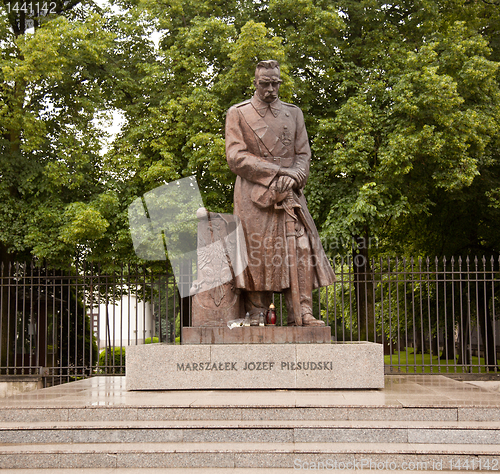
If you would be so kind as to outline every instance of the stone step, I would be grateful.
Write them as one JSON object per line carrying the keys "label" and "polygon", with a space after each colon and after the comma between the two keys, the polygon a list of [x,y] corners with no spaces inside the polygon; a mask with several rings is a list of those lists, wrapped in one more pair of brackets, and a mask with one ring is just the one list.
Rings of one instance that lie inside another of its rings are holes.
{"label": "stone step", "polygon": [[58,445],[54,444],[12,445],[0,446],[0,460],[2,469],[120,468],[283,468],[301,470],[319,470],[320,462],[323,470],[339,469],[344,470],[362,469],[369,470],[446,470],[450,471],[465,470],[490,471],[500,469],[500,445],[480,445],[448,444],[444,445],[385,443],[228,443],[153,443],[147,444],[123,443]]}
{"label": "stone step", "polygon": [[[110,468],[100,469],[98,468],[52,469],[50,474],[254,474],[257,472],[259,474],[297,474],[297,467],[293,468]],[[1,474],[47,474],[47,470],[43,469],[4,469]],[[381,471],[393,474],[408,474],[408,470],[397,470]],[[461,470],[453,469],[453,474],[470,474],[470,470]],[[340,473],[345,474],[346,469],[328,469],[327,472]],[[373,470],[367,469],[361,469],[356,472],[363,473],[373,473]],[[486,469],[480,472],[490,472]]]}
{"label": "stone step", "polygon": [[398,421],[337,421],[224,421],[167,421],[145,422],[132,421],[118,422],[49,422],[25,423],[21,426],[17,423],[5,423],[0,426],[0,444],[81,443],[210,443],[233,442],[249,443],[258,442],[281,443],[304,443],[308,442],[321,443],[382,443],[471,444],[500,445],[500,426],[498,422],[451,422],[421,421],[416,422]]}
{"label": "stone step", "polygon": [[[51,474],[254,474],[257,472],[259,474],[297,474],[297,469],[291,468],[201,468],[106,468],[102,469],[98,468],[69,468],[67,469],[51,469]],[[47,474],[47,469],[2,469],[2,474]],[[409,473],[406,471],[390,471],[395,474]],[[329,470],[328,472],[344,472],[342,471],[333,471]],[[370,471],[360,471],[364,473]]]}
{"label": "stone step", "polygon": [[[255,474],[256,471],[259,474],[297,474],[297,470],[293,468],[288,469],[278,468],[218,468],[106,468],[102,469],[98,468],[77,468],[73,469],[69,468],[67,469],[51,469],[51,474]],[[2,474],[47,474],[47,469],[2,469]],[[394,471],[394,474],[400,474],[404,471]]]}
{"label": "stone step", "polygon": [[20,407],[0,407],[0,423],[13,422],[36,422],[47,421],[52,422],[69,421],[73,422],[88,421],[124,421],[187,420],[240,420],[244,422],[254,420],[301,420],[356,421],[360,420],[371,421],[494,421],[500,422],[500,406],[494,406],[457,406],[444,407],[428,406],[419,406],[413,407],[397,406],[271,406],[257,407],[253,406],[230,407],[220,406],[213,407],[209,406],[132,406],[122,407],[118,406],[86,407],[35,407],[27,405]]}

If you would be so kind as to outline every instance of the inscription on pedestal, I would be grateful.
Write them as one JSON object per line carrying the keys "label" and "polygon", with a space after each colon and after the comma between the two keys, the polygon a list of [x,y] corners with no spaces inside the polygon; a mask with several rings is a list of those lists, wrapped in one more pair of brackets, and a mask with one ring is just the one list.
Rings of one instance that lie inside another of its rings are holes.
{"label": "inscription on pedestal", "polygon": [[281,361],[279,364],[274,361],[251,361],[249,362],[245,362],[243,366],[238,366],[238,362],[193,362],[181,363],[177,362],[177,371],[226,371],[230,370],[234,371],[243,370],[247,370],[251,371],[256,370],[272,371],[275,366],[278,370],[278,366],[282,370],[333,370],[333,361],[305,362]]}
{"label": "inscription on pedestal", "polygon": [[382,345],[373,343],[343,343],[322,344],[245,344],[213,345],[176,345],[158,344],[131,346],[127,348],[126,358],[127,390],[252,389],[318,389],[351,388],[367,389],[384,388],[384,362]]}

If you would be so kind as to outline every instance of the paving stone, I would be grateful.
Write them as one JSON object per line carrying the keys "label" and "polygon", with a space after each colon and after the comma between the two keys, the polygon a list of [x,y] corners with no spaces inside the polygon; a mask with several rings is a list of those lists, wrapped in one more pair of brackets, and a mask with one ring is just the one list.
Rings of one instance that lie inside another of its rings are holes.
{"label": "paving stone", "polygon": [[240,428],[238,429],[198,429],[184,430],[184,442],[201,442],[205,443],[218,442],[236,442],[253,443],[257,442],[264,443],[288,443],[294,441],[294,432],[293,428],[281,429],[254,429]]}
{"label": "paving stone", "polygon": [[500,430],[482,430],[478,429],[470,430],[465,429],[455,430],[450,429],[446,430],[432,429],[417,429],[419,430],[410,429],[408,435],[408,443],[431,444],[491,444],[493,445],[500,444]]}
{"label": "paving stone", "polygon": [[371,408],[361,407],[355,407],[348,410],[347,415],[349,420],[388,420],[411,421],[457,421],[458,417],[456,407],[436,408],[438,407],[419,408],[403,407],[399,408],[383,407],[375,407]]}
{"label": "paving stone", "polygon": [[72,434],[71,438],[73,443],[138,443],[154,443],[183,442],[184,432],[182,429],[132,429],[128,428],[119,430],[115,429],[109,430],[75,430]]}
{"label": "paving stone", "polygon": [[317,443],[315,442],[325,443],[329,442],[334,443],[340,442],[344,443],[348,442],[359,443],[404,443],[408,442],[408,433],[407,429],[369,429],[365,428],[361,429],[353,428],[296,428],[294,431],[294,441],[304,443]]}
{"label": "paving stone", "polygon": [[30,469],[52,469],[69,468],[73,469],[80,468],[99,468],[116,467],[116,457],[111,454],[103,453],[52,453],[49,455],[37,453],[29,454],[2,454],[1,459],[1,463],[2,469],[15,469],[19,468]]}
{"label": "paving stone", "polygon": [[241,418],[243,420],[348,420],[348,410],[344,408],[332,408],[328,407],[322,408],[315,407],[307,408],[299,407],[301,408],[248,408],[242,409]]}
{"label": "paving stone", "polygon": [[68,409],[54,408],[32,408],[28,407],[20,409],[18,408],[4,408],[0,407],[0,422],[18,422],[54,420],[55,421],[67,421],[69,417]]}
{"label": "paving stone", "polygon": [[[332,462],[368,461],[395,464],[388,469],[392,472],[408,470],[408,463],[427,463],[427,470],[450,469],[452,460],[454,472],[472,470],[472,462],[490,463],[488,471],[500,466],[500,394],[440,376],[386,376],[386,390],[311,390],[216,391],[126,392],[124,376],[95,378],[41,390],[38,396],[29,395],[4,399],[0,404],[0,465],[3,473],[16,468],[58,469],[85,470],[93,474],[130,473],[161,468],[164,474],[175,468],[182,474],[193,473],[211,466],[213,474],[243,468],[248,473],[263,469],[286,471],[323,464],[329,471]],[[346,463],[337,471],[346,470]]]}
{"label": "paving stone", "polygon": [[137,408],[131,408],[102,407],[98,408],[69,409],[68,421],[93,421],[136,420],[138,419],[138,412]]}
{"label": "paving stone", "polygon": [[471,408],[463,407],[458,407],[458,421],[500,421],[500,407],[469,407]]}
{"label": "paving stone", "polygon": [[223,468],[234,467],[234,455],[231,453],[158,453],[151,452],[147,453],[119,453],[117,460],[117,468],[128,467],[126,468],[135,467],[147,468],[152,467],[171,467],[188,468],[219,467]]}
{"label": "paving stone", "polygon": [[142,420],[146,421],[153,420],[237,420],[242,419],[242,409],[238,408],[219,408],[215,407],[211,408],[205,408],[201,407],[197,408],[168,408],[157,407],[153,408],[142,408],[138,409],[138,420]]}
{"label": "paving stone", "polygon": [[[478,445],[418,445],[390,443],[220,443],[213,444],[197,443],[185,443],[180,446],[173,444],[152,443],[141,446],[137,444],[130,446],[121,444],[95,445],[77,445],[64,449],[49,445],[34,446],[21,450],[17,447],[1,448],[0,453],[4,468],[22,467],[29,468],[33,467],[36,459],[36,468],[56,469],[61,468],[112,467],[123,468],[176,467],[180,468],[199,467],[292,468],[321,463],[326,466],[336,462],[339,470],[350,470],[346,463],[356,461],[367,469],[373,464],[375,469],[380,470],[378,463],[394,464],[389,470],[399,469],[410,470],[409,463],[448,463],[452,460],[458,460],[463,464],[480,459],[485,463],[490,461],[490,469],[499,454],[498,446]],[[341,461],[344,465],[338,466]]]}

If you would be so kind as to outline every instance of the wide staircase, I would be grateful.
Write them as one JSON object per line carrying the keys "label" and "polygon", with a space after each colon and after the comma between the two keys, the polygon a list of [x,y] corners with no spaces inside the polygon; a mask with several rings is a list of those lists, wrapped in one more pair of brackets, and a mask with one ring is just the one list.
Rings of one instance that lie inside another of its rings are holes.
{"label": "wide staircase", "polygon": [[[192,405],[186,393],[186,403],[162,403],[156,398],[154,403],[135,403],[125,398],[120,404],[119,393],[99,394],[94,404],[87,402],[81,406],[70,397],[52,398],[44,403],[30,403],[21,397],[19,403],[0,403],[0,469],[108,469],[145,468],[183,469],[187,472],[195,472],[195,468],[211,468],[223,472],[227,469],[246,468],[252,470],[270,468],[288,470],[400,470],[489,471],[500,470],[500,395],[476,387],[471,393],[471,402],[430,404],[426,393],[403,393],[399,399],[414,400],[400,403],[387,396],[385,405],[376,403],[381,391],[358,391],[342,392],[346,402],[329,403],[329,392],[316,392],[304,398],[296,391],[296,403],[285,406],[275,402],[287,392],[259,392],[255,395],[264,401],[257,403],[247,403],[249,393],[242,396],[240,405],[236,405],[237,394],[228,392],[227,403],[211,403]],[[375,399],[373,406],[362,401],[371,396]]]}

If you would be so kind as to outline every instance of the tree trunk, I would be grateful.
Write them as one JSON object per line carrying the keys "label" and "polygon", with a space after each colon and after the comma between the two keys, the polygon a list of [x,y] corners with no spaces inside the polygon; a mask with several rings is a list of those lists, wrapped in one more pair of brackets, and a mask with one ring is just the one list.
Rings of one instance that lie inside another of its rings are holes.
{"label": "tree trunk", "polygon": [[[453,311],[453,299],[449,296],[448,297],[445,303],[446,305],[446,313],[447,317],[443,328],[445,332],[443,342],[443,352],[441,356],[441,360],[454,360],[456,355],[455,350],[455,317]],[[451,294],[451,285],[453,284],[448,284],[448,295],[452,295]]]}
{"label": "tree trunk", "polygon": [[415,358],[417,354],[422,354],[423,352],[422,338],[418,336],[420,335],[418,334],[416,334],[413,347],[414,347],[414,352]]}
{"label": "tree trunk", "polygon": [[375,321],[373,299],[373,273],[369,263],[368,250],[368,238],[366,232],[364,236],[355,236],[353,250],[353,261],[354,281],[356,301],[358,316],[358,336],[359,340],[376,342]]}
{"label": "tree trunk", "polygon": [[455,344],[454,329],[452,324],[448,323],[445,337],[443,341],[444,346],[443,348],[443,352],[441,356],[441,360],[454,360],[455,356],[455,352],[454,350]]}
{"label": "tree trunk", "polygon": [[462,300],[460,303],[461,307],[465,309],[464,313],[461,317],[461,323],[459,326],[459,351],[458,364],[463,365],[471,365],[471,355],[470,350],[468,347],[470,343],[470,319],[468,305],[468,298],[467,283],[465,280],[461,283],[462,287]]}
{"label": "tree trunk", "polygon": [[[486,296],[481,289],[478,293],[478,312],[477,319],[480,330],[482,347],[484,349],[485,363],[488,367],[487,371],[494,370],[497,365],[497,361],[495,359],[495,345],[492,320],[491,313],[489,309],[489,303],[491,299],[491,296],[486,288]],[[483,285],[487,285],[486,281]]]}
{"label": "tree trunk", "polygon": [[430,350],[431,364],[432,362],[432,358],[435,356],[439,357],[440,353],[439,352],[439,343],[442,339],[442,334],[438,333],[435,335],[429,334],[430,342]]}

